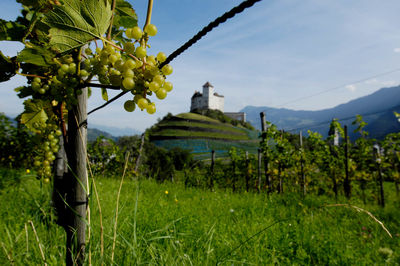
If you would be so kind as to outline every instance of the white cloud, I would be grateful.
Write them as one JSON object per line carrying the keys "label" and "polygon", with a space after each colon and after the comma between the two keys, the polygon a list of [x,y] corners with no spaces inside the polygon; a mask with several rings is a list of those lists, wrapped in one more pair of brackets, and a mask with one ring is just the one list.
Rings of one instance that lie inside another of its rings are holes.
{"label": "white cloud", "polygon": [[347,85],[345,88],[352,92],[355,92],[357,88],[356,87],[355,85]]}
{"label": "white cloud", "polygon": [[400,47],[396,48],[394,48],[394,52],[396,53],[400,53]]}

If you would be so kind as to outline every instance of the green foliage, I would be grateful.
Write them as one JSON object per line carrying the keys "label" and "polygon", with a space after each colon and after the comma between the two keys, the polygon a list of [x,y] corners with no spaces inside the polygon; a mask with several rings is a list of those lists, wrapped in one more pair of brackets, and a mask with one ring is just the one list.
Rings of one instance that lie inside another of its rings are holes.
{"label": "green foliage", "polygon": [[229,123],[235,126],[241,125],[241,126],[250,130],[255,130],[253,126],[248,122],[245,122],[233,119],[227,116],[222,112],[219,110],[211,110],[213,109],[201,110],[197,109],[192,111],[194,113],[200,114],[214,119],[218,120],[223,123]]}
{"label": "green foliage", "polygon": [[17,22],[11,21],[6,21],[2,19],[0,19],[0,41],[19,41],[23,38],[25,34],[26,28],[25,26]]}
{"label": "green foliage", "polygon": [[28,167],[32,162],[32,158],[35,154],[35,150],[36,140],[28,131],[23,125],[14,126],[10,119],[5,116],[4,114],[0,113],[0,165],[12,168],[14,167],[18,168],[22,167],[23,168]]}

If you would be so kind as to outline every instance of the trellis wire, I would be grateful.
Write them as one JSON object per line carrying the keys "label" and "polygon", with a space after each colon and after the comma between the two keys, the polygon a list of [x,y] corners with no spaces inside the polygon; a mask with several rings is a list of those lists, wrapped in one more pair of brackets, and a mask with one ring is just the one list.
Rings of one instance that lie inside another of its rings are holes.
{"label": "trellis wire", "polygon": [[[246,9],[252,6],[257,2],[263,1],[261,0],[247,0],[236,6],[213,21],[211,22],[196,34],[188,41],[168,56],[166,60],[161,65],[160,63],[160,68],[169,63],[198,41],[207,34],[222,23],[226,22],[229,19],[242,12]],[[123,91],[102,105],[88,112],[88,115],[94,112],[103,108],[124,95],[130,91]]]}

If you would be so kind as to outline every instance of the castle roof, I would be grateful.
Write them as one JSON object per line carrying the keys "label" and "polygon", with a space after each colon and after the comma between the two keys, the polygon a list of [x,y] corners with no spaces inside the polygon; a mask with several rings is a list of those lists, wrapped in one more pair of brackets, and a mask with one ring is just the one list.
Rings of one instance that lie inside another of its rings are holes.
{"label": "castle roof", "polygon": [[198,92],[200,91],[195,91],[195,92],[192,97],[192,99],[198,97],[202,97],[202,93]]}
{"label": "castle roof", "polygon": [[208,81],[202,86],[205,87],[213,87],[213,85]]}

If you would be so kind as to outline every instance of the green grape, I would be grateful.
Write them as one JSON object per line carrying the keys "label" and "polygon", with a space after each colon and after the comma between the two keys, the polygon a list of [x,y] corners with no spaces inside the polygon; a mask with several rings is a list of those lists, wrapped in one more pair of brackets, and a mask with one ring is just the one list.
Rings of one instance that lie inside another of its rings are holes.
{"label": "green grape", "polygon": [[132,33],[132,28],[128,28],[125,32],[125,33],[127,37],[127,38],[132,39],[133,38]]}
{"label": "green grape", "polygon": [[39,159],[36,160],[35,158],[34,165],[35,167],[39,167],[41,164],[41,163]]}
{"label": "green grape", "polygon": [[170,82],[165,82],[163,88],[168,92],[172,91],[173,87],[173,84]]}
{"label": "green grape", "polygon": [[130,77],[126,77],[122,82],[123,87],[128,90],[129,90],[133,89],[135,84],[134,80]]}
{"label": "green grape", "polygon": [[48,138],[50,141],[54,139],[54,135],[50,134],[49,133]]}
{"label": "green grape", "polygon": [[154,65],[156,64],[155,56],[153,55],[151,55],[146,58],[146,62],[149,64]]}
{"label": "green grape", "polygon": [[143,96],[139,94],[136,94],[134,97],[134,101],[137,105],[139,99],[143,98]]}
{"label": "green grape", "polygon": [[148,86],[151,91],[156,92],[160,89],[160,87],[159,83],[158,83],[154,81],[153,81],[148,85],[150,86]]}
{"label": "green grape", "polygon": [[141,98],[139,99],[138,99],[137,103],[138,107],[142,110],[146,108],[148,104],[148,100],[145,98]]}
{"label": "green grape", "polygon": [[40,84],[41,83],[41,79],[39,77],[35,77],[33,80],[33,82],[36,82]]}
{"label": "green grape", "polygon": [[154,103],[151,103],[147,105],[146,109],[147,113],[152,114],[154,114],[156,111],[156,107]]}
{"label": "green grape", "polygon": [[109,73],[111,75],[121,75],[121,72],[119,70],[112,68]]}
{"label": "green grape", "polygon": [[138,58],[140,58],[140,59],[145,57],[147,52],[146,49],[147,48],[145,48],[141,46],[137,48],[135,53]]}
{"label": "green grape", "polygon": [[65,73],[69,72],[69,65],[65,64],[63,64],[60,69]]}
{"label": "green grape", "polygon": [[59,150],[59,148],[58,147],[54,147],[51,149],[53,153],[57,153]]}
{"label": "green grape", "polygon": [[148,24],[144,29],[145,33],[146,33],[150,36],[155,36],[157,34],[157,30],[156,26],[152,24]]}
{"label": "green grape", "polygon": [[167,91],[163,88],[159,89],[156,93],[156,97],[159,99],[163,99],[166,98],[167,94]]}
{"label": "green grape", "polygon": [[115,62],[114,66],[117,70],[122,71],[124,66],[124,61],[120,59],[118,60],[116,61],[118,62]]}
{"label": "green grape", "polygon": [[154,75],[153,81],[157,83],[161,86],[164,82],[165,80],[163,76],[161,75],[156,75],[155,77]]}
{"label": "green grape", "polygon": [[34,81],[31,83],[32,88],[34,91],[38,91],[41,87],[42,86],[38,83]]}
{"label": "green grape", "polygon": [[131,69],[127,69],[123,72],[122,76],[125,78],[129,78],[128,77],[132,78],[134,77],[134,73]]}
{"label": "green grape", "polygon": [[45,94],[46,91],[42,88],[41,88],[37,91],[41,94]]}
{"label": "green grape", "polygon": [[46,84],[42,87],[45,91],[49,90],[50,86]]}
{"label": "green grape", "polygon": [[80,73],[79,73],[81,77],[86,77],[90,74],[84,69],[80,70]]}
{"label": "green grape", "polygon": [[71,63],[69,66],[68,73],[73,74],[76,72],[76,64],[75,63]]}
{"label": "green grape", "polygon": [[115,53],[115,50],[113,46],[112,45],[108,45],[103,49],[106,49],[104,50],[108,52],[107,53],[111,54]]}
{"label": "green grape", "polygon": [[45,167],[50,165],[50,162],[48,160],[44,160],[43,163],[44,168]]}
{"label": "green grape", "polygon": [[50,158],[53,154],[53,152],[51,151],[47,151],[45,155],[46,158]]}
{"label": "green grape", "polygon": [[141,29],[137,26],[136,26],[132,28],[131,29],[131,37],[127,37],[129,38],[133,38],[137,40],[138,40],[142,37],[143,33]]}
{"label": "green grape", "polygon": [[[52,161],[54,161],[56,158],[57,157],[53,155],[50,159]],[[58,152],[58,151],[57,150],[57,152]]]}
{"label": "green grape", "polygon": [[106,65],[107,65],[109,61],[108,54],[106,53],[104,53],[100,55],[100,60],[101,64]]}
{"label": "green grape", "polygon": [[124,44],[124,51],[128,54],[134,54],[135,50],[135,47],[133,43],[128,42]]}
{"label": "green grape", "polygon": [[129,69],[133,69],[136,65],[135,61],[133,59],[129,59],[125,62],[124,66],[124,70]]}
{"label": "green grape", "polygon": [[173,70],[173,68],[168,64],[166,64],[166,65],[162,67],[162,72],[164,75],[168,75],[172,74]]}
{"label": "green grape", "polygon": [[165,53],[161,52],[160,51],[157,55],[157,60],[161,63],[165,61],[166,59],[167,58]]}
{"label": "green grape", "polygon": [[111,63],[112,64],[113,64],[119,59],[117,55],[113,54],[109,56],[108,59]]}
{"label": "green grape", "polygon": [[96,48],[96,52],[97,54],[101,53],[102,49],[99,47]]}
{"label": "green grape", "polygon": [[129,100],[125,102],[124,105],[124,109],[129,112],[133,112],[134,111],[136,106],[134,101],[133,100]]}

